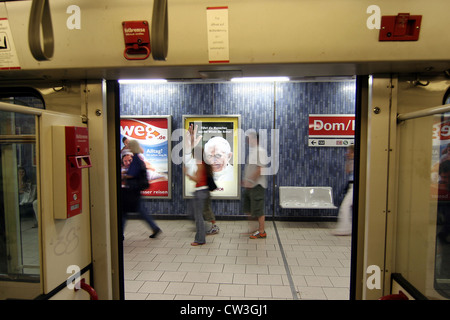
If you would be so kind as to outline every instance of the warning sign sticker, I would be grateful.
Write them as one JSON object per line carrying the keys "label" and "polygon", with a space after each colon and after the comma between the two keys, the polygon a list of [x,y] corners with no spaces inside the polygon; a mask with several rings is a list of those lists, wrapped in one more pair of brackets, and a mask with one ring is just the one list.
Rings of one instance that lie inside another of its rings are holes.
{"label": "warning sign sticker", "polygon": [[9,23],[7,18],[0,18],[0,70],[20,69],[19,59],[18,58],[10,28]]}

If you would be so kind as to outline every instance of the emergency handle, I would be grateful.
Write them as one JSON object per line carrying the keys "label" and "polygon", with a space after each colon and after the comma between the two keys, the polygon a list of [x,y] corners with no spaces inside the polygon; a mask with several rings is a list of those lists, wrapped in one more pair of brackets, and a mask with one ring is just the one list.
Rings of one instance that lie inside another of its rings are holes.
{"label": "emergency handle", "polygon": [[149,26],[147,21],[144,20],[140,21],[123,21],[122,23],[124,36],[125,48],[123,55],[128,60],[143,60],[148,58],[151,52]]}
{"label": "emergency handle", "polygon": [[[129,46],[125,48],[124,53],[124,57],[128,60],[143,60],[148,58],[151,52],[149,48],[146,46],[138,46],[136,49],[136,46]],[[136,55],[138,53],[136,52],[142,49],[144,51],[143,56],[130,56],[130,54]]]}

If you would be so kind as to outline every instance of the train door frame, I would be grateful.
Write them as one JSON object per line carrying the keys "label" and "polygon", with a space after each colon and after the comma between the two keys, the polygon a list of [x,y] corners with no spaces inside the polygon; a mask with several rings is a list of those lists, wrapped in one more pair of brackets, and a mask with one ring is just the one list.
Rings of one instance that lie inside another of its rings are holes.
{"label": "train door frame", "polygon": [[110,222],[111,246],[112,291],[112,297],[116,300],[125,300],[124,275],[123,240],[121,236],[122,232],[122,223],[120,209],[121,203],[120,180],[121,182],[120,159],[120,89],[118,80],[106,80],[106,100],[107,114],[108,134],[107,138],[108,144],[109,177],[110,181],[109,196],[109,201],[111,216]]}
{"label": "train door frame", "polygon": [[[356,77],[355,126],[355,180],[351,248],[350,285],[349,300],[361,299],[363,290],[361,283],[358,279],[362,279],[364,274],[363,269],[363,260],[364,246],[358,244],[364,242],[364,207],[365,201],[363,197],[365,193],[365,171],[366,167],[364,162],[367,148],[365,141],[367,134],[367,128],[366,123],[369,92],[369,87],[370,77],[366,75]],[[117,243],[117,248],[112,247],[112,269],[118,271],[113,273],[113,293],[114,299],[125,299],[124,282],[123,249],[121,233],[122,235],[122,229],[120,211],[121,200],[119,183],[114,182],[120,181],[120,133],[118,128],[120,128],[120,86],[118,80],[106,80],[107,89],[108,129],[109,158],[110,174],[110,198],[111,214],[113,211],[113,203],[117,209],[116,219],[111,218],[111,244]],[[113,175],[116,180],[112,182]],[[116,184],[114,189],[112,183]],[[363,191],[358,191],[361,187]]]}
{"label": "train door frame", "polygon": [[358,244],[364,243],[364,238],[365,202],[364,197],[365,193],[366,173],[366,160],[367,144],[364,142],[367,141],[367,113],[369,101],[369,83],[370,77],[367,75],[361,75],[356,77],[356,84],[355,127],[354,175],[353,215],[352,224],[351,255],[350,278],[350,291],[349,296],[350,300],[361,300],[363,290],[362,283],[359,279],[363,279],[363,262],[364,246]]}
{"label": "train door frame", "polygon": [[386,294],[390,286],[391,258],[391,247],[386,238],[392,238],[391,229],[393,216],[391,213],[395,204],[395,188],[394,181],[389,178],[389,173],[394,172],[395,154],[392,147],[395,143],[395,134],[391,134],[396,126],[396,97],[394,89],[397,85],[397,80],[395,76],[385,75],[370,76],[369,85],[366,125],[367,135],[365,142],[366,154],[366,175],[365,190],[360,199],[364,205],[364,224],[359,226],[364,229],[364,239],[358,243],[363,243],[363,263],[360,272],[362,283],[362,299],[367,300],[377,299]]}

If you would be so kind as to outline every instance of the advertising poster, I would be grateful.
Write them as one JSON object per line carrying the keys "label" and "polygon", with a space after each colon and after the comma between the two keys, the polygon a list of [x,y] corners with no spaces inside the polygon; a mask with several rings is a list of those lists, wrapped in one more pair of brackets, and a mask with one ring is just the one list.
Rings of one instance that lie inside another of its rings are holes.
{"label": "advertising poster", "polygon": [[170,180],[171,142],[171,116],[131,116],[129,117],[121,117],[120,124],[121,152],[122,170],[126,170],[126,157],[130,157],[127,151],[128,140],[134,139],[138,141],[141,147],[141,153],[142,159],[146,165],[150,187],[140,193],[142,196],[148,198],[171,198]]}
{"label": "advertising poster", "polygon": [[[239,199],[240,195],[240,168],[238,159],[239,141],[239,116],[228,116],[183,116],[184,129],[186,130],[184,157],[184,164],[186,169],[191,173],[196,171],[196,162],[193,156],[192,149],[201,143],[205,153],[206,158],[212,166],[214,178],[218,189],[210,194],[213,199]],[[184,198],[192,197],[195,189],[195,183],[185,176],[184,179]]]}
{"label": "advertising poster", "polygon": [[446,202],[450,201],[450,114],[445,114],[443,115],[435,115],[434,120],[432,138],[433,143],[432,154],[431,187],[431,195],[432,199]]}

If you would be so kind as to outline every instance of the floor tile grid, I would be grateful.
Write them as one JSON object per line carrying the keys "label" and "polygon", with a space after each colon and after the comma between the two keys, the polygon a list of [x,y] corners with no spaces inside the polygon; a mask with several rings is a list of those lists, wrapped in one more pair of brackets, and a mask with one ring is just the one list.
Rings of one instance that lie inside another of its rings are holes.
{"label": "floor tile grid", "polygon": [[[220,233],[207,237],[207,244],[201,247],[190,247],[196,230],[190,220],[158,220],[163,232],[157,239],[148,239],[149,230],[144,223],[138,220],[130,220],[126,228],[124,247],[125,290],[127,299],[313,299],[348,299],[350,248],[350,237],[335,237],[330,232],[332,224],[289,222],[276,222],[277,230],[283,249],[285,259],[283,259],[278,240],[272,222],[266,222],[268,238],[254,240],[248,238],[248,233],[254,226],[245,221],[219,221]],[[285,262],[288,264],[289,276],[286,272]]]}

